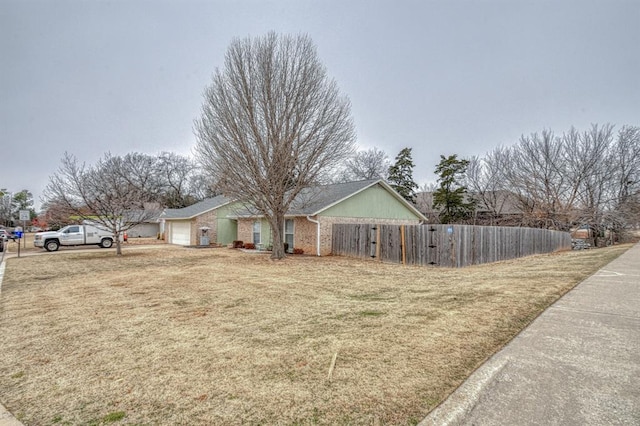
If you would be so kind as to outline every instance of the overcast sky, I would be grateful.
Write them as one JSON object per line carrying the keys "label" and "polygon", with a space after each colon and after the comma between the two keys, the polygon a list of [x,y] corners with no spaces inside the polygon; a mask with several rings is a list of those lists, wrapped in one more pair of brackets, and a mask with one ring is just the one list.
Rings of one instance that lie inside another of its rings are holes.
{"label": "overcast sky", "polygon": [[200,113],[202,93],[216,67],[221,67],[226,49],[233,37],[260,36],[272,30],[281,33],[307,33],[316,43],[320,58],[351,102],[360,147],[383,149],[392,160],[403,147],[413,147],[414,177],[420,184],[436,180],[433,171],[441,155],[479,156],[500,145],[514,144],[520,136],[549,128],[560,134],[573,126],[585,130],[592,123],[640,126],[640,0],[520,1],[516,0],[362,1],[192,1],[0,0],[0,187],[13,191],[31,189],[37,201],[65,151],[91,164],[107,151],[117,155],[134,151],[155,154],[165,150],[189,155],[194,147],[193,121]]}

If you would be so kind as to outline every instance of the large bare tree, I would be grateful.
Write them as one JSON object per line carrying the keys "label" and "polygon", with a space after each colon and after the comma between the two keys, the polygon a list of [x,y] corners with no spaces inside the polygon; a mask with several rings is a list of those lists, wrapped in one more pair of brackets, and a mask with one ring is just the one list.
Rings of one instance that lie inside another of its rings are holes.
{"label": "large bare tree", "polygon": [[518,206],[524,215],[525,225],[566,230],[569,226],[569,211],[571,206],[566,202],[567,186],[569,178],[562,162],[563,148],[559,138],[550,130],[543,130],[540,134],[534,133],[528,136],[522,136],[518,144],[512,147],[508,162],[509,167],[505,171],[505,178],[516,195]]}
{"label": "large bare tree", "polygon": [[284,216],[294,200],[303,189],[318,184],[334,173],[337,166],[352,153],[355,135],[348,98],[340,94],[336,82],[329,78],[311,39],[305,35],[292,36],[270,33],[263,37],[235,39],[228,48],[223,68],[215,70],[211,84],[205,90],[201,116],[195,122],[196,154],[202,165],[212,174],[215,186],[227,196],[239,200],[266,217],[271,226],[273,241],[272,257],[278,259],[284,257],[283,236]]}
{"label": "large bare tree", "polygon": [[[50,177],[50,181],[44,192],[44,197],[49,200],[54,200],[64,210],[82,220],[90,221],[100,227],[113,233],[116,241],[116,254],[121,255],[120,235],[129,229],[155,216],[159,212],[144,208],[146,202],[155,200],[148,198],[149,190],[142,182],[150,183],[150,180],[141,180],[139,173],[143,168],[141,164],[135,164],[135,159],[144,160],[143,156],[129,156],[124,158],[106,153],[94,166],[79,162],[75,156],[65,153],[60,168]],[[131,168],[135,166],[136,172]]]}
{"label": "large bare tree", "polygon": [[599,235],[604,232],[606,211],[610,208],[613,194],[612,189],[615,182],[614,177],[617,166],[617,161],[612,154],[612,148],[614,141],[613,126],[609,124],[601,126],[593,124],[590,129],[581,133],[572,128],[562,139],[564,155],[561,160],[565,165],[570,184],[570,190],[567,204],[573,206],[574,215],[573,222],[580,225],[589,225],[595,232],[593,236],[597,245]]}
{"label": "large bare tree", "polygon": [[634,126],[623,126],[619,131],[611,154],[615,164],[612,189],[612,202],[610,211],[607,218],[611,223],[612,227],[620,234],[624,234],[631,228],[638,228],[640,224],[640,127]]}

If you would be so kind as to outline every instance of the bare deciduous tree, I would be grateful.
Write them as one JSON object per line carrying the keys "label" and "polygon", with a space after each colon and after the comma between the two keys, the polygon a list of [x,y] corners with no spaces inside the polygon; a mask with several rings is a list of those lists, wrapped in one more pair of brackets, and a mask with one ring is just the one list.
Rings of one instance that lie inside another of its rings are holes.
{"label": "bare deciduous tree", "polygon": [[567,230],[571,227],[586,226],[593,230],[596,245],[605,228],[617,230],[618,234],[630,226],[635,226],[640,220],[638,208],[640,197],[640,127],[624,126],[615,138],[613,125],[607,124],[601,126],[593,124],[587,131],[581,132],[573,128],[558,138],[550,131],[524,136],[513,146],[492,151],[483,158],[473,159],[467,173],[468,183],[475,197],[488,207],[495,205],[487,194],[506,193],[515,194],[522,214],[522,225],[545,227]]}
{"label": "bare deciduous tree", "polygon": [[308,36],[279,36],[273,32],[263,37],[233,40],[226,54],[224,68],[215,70],[212,83],[205,91],[201,117],[195,121],[196,153],[199,160],[211,174],[216,187],[229,197],[241,200],[257,212],[264,215],[271,225],[273,241],[272,258],[280,259],[285,255],[283,246],[284,216],[297,195],[305,188],[318,184],[352,153],[355,133],[351,117],[349,100],[340,94],[336,82],[330,79],[318,57],[315,46]]}
{"label": "bare deciduous tree", "polygon": [[56,230],[73,223],[72,215],[74,215],[73,210],[69,209],[64,201],[60,201],[56,199],[47,199],[42,205],[42,216],[38,219],[45,227]]}
{"label": "bare deciduous tree", "polygon": [[569,222],[569,207],[565,202],[567,175],[560,160],[563,154],[562,147],[557,138],[550,130],[545,130],[540,134],[534,133],[529,136],[522,136],[518,144],[512,148],[505,177],[512,189],[516,193],[520,209],[524,213],[525,225],[567,230]]}
{"label": "bare deciduous tree", "polygon": [[609,216],[614,229],[620,233],[626,232],[628,228],[640,226],[640,127],[630,126],[623,126],[620,130],[612,151],[612,156],[616,165],[613,179],[614,183],[612,188],[613,200]]}
{"label": "bare deciduous tree", "polygon": [[612,197],[611,189],[614,182],[613,177],[617,166],[611,152],[613,141],[613,125],[607,124],[603,126],[593,125],[590,130],[580,133],[572,128],[562,139],[564,154],[561,160],[565,165],[570,189],[566,202],[568,206],[572,206],[573,215],[572,222],[582,225],[589,225],[595,232],[595,244],[604,226],[604,218]]}
{"label": "bare deciduous tree", "polygon": [[160,200],[163,205],[170,208],[181,208],[195,203],[200,198],[196,195],[197,189],[192,187],[194,177],[197,172],[197,166],[191,159],[171,152],[162,152],[157,158],[157,169],[159,184],[161,188],[161,193]]}
{"label": "bare deciduous tree", "polygon": [[471,157],[466,175],[467,183],[470,194],[475,201],[480,215],[476,218],[481,223],[491,225],[504,225],[513,224],[511,218],[505,218],[505,214],[513,214],[513,202],[517,199],[509,189],[505,181],[505,174],[509,167],[511,153],[509,149],[504,147],[499,147],[487,153],[483,158]]}
{"label": "bare deciduous tree", "polygon": [[100,227],[113,233],[116,238],[116,254],[121,255],[120,235],[127,230],[155,216],[157,212],[144,208],[145,202],[154,200],[148,199],[148,189],[131,178],[134,174],[131,169],[134,157],[129,157],[127,161],[120,157],[105,154],[95,165],[91,166],[80,164],[75,156],[65,153],[61,167],[50,177],[50,181],[45,190],[44,197],[50,200],[54,200],[62,209],[73,214],[82,220],[90,221]]}
{"label": "bare deciduous tree", "polygon": [[380,178],[384,179],[391,164],[391,162],[385,152],[374,147],[370,149],[357,152],[345,161],[344,166],[344,171],[341,180],[345,181],[368,180]]}
{"label": "bare deciduous tree", "polygon": [[429,223],[438,223],[439,219],[439,211],[433,208],[433,193],[437,190],[438,186],[437,183],[431,182],[433,183],[425,183],[419,187],[418,191],[416,194],[416,208],[427,217]]}

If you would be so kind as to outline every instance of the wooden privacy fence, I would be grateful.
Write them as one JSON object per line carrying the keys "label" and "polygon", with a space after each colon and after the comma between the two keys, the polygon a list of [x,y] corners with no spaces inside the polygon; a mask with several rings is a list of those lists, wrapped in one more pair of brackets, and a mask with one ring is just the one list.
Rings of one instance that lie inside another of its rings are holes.
{"label": "wooden privacy fence", "polygon": [[565,232],[531,228],[458,225],[384,225],[362,224],[334,224],[332,235],[332,254],[357,257],[371,257],[383,261],[407,264],[459,267],[510,259],[531,255],[571,249],[571,241],[570,234]]}

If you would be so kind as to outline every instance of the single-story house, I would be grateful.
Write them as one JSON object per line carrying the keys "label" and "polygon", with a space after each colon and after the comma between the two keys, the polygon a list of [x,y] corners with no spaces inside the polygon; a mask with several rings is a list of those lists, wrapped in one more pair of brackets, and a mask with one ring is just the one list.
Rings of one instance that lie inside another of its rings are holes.
{"label": "single-story house", "polygon": [[227,245],[237,238],[237,221],[228,217],[235,211],[231,200],[223,196],[217,196],[213,198],[209,198],[187,207],[179,209],[166,209],[160,217],[161,225],[161,231],[165,236],[166,241],[171,244],[187,246],[218,244]]}
{"label": "single-story house", "polygon": [[136,222],[140,222],[127,230],[127,234],[129,238],[136,238],[140,237],[151,238],[151,237],[156,238],[160,232],[160,226],[159,221],[162,210],[158,208],[149,208],[151,209],[139,210],[132,210],[124,214],[124,219],[125,223]]}
{"label": "single-story house", "polygon": [[[285,216],[284,239],[290,252],[293,248],[301,248],[306,254],[325,255],[331,254],[332,224],[368,223],[383,224],[416,225],[426,221],[426,217],[381,179],[326,185],[307,189],[301,192]],[[261,215],[252,214],[246,211],[232,216],[237,219],[237,239],[246,243],[251,242],[266,248],[272,245],[272,237],[269,222]]]}

